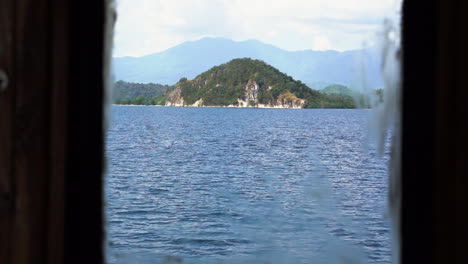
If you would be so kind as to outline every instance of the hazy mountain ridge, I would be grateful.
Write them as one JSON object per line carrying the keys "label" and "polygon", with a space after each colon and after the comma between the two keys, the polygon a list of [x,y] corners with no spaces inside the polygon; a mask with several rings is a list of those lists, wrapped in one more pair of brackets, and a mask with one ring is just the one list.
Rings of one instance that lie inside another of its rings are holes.
{"label": "hazy mountain ridge", "polygon": [[228,39],[216,38],[205,38],[197,41],[186,42],[161,52],[141,57],[129,57],[113,58],[116,79],[132,82],[151,82],[171,85],[175,83],[182,77],[193,79],[201,72],[207,71],[214,66],[222,64],[237,58],[249,58],[262,60],[283,72],[304,83],[315,85],[320,83],[321,88],[327,84],[341,84],[352,88],[359,89],[364,85],[373,88],[383,87],[380,75],[380,58],[373,50],[360,50],[340,52],[334,51],[314,51],[310,50],[290,52],[255,40],[236,42]]}

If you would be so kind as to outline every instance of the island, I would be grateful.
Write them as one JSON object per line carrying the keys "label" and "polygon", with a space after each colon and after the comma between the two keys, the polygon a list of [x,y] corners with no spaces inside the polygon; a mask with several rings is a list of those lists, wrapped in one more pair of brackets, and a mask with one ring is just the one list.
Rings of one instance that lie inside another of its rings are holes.
{"label": "island", "polygon": [[287,108],[291,109],[310,108],[357,108],[356,101],[351,93],[344,87],[325,88],[323,92],[310,88],[299,80],[295,80],[286,74],[260,60],[255,60],[248,58],[239,58],[218,66],[213,67],[207,71],[198,75],[192,81],[182,77],[176,84],[171,86],[154,84],[140,84],[128,83],[121,81],[117,82],[114,88],[114,101],[118,104],[127,104],[173,106],[210,107],[264,108]]}

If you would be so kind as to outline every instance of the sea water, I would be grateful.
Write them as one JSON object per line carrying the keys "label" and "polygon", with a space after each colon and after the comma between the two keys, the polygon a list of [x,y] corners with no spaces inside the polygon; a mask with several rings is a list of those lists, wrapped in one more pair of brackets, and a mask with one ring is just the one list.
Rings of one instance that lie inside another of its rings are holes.
{"label": "sea water", "polygon": [[249,109],[124,106],[112,106],[107,141],[108,172],[106,177],[107,257],[110,263],[391,263],[389,221],[386,214],[389,152],[388,143],[382,156],[367,139],[370,110],[277,109]]}

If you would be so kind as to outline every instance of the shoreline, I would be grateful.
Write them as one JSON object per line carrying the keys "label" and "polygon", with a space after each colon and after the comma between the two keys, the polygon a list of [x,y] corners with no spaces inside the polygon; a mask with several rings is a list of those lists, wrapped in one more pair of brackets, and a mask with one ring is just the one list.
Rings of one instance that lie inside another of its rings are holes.
{"label": "shoreline", "polygon": [[177,106],[155,105],[146,105],[124,104],[110,104],[113,106],[138,106],[159,107],[170,107],[191,108],[221,108],[242,109],[282,109],[299,110],[316,109],[320,109],[341,110],[372,110],[372,108],[295,108],[273,107],[247,107],[225,106],[194,106],[190,105],[186,106]]}

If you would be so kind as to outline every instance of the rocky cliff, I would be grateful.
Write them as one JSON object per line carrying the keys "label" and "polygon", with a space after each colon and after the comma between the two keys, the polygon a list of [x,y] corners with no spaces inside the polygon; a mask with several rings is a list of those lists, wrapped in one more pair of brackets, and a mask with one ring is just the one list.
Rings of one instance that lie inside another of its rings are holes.
{"label": "rocky cliff", "polygon": [[184,100],[181,94],[181,88],[182,87],[178,86],[171,92],[170,92],[165,102],[165,106],[184,106]]}
{"label": "rocky cliff", "polygon": [[[259,84],[255,81],[249,80],[244,87],[244,96],[241,98],[237,98],[237,101],[231,104],[223,106],[229,107],[248,108],[246,107],[267,108],[291,108],[295,109],[304,108],[307,104],[307,100],[301,99],[297,97],[293,94],[289,92],[286,92],[280,95],[276,100],[272,99],[265,103],[259,103]],[[165,106],[190,106],[197,107],[218,106],[216,105],[205,105],[202,98],[198,99],[198,100],[191,104],[185,102],[182,93],[182,88],[179,84],[168,96],[165,103]],[[271,85],[267,90],[272,90]],[[221,85],[217,83],[218,87]]]}

